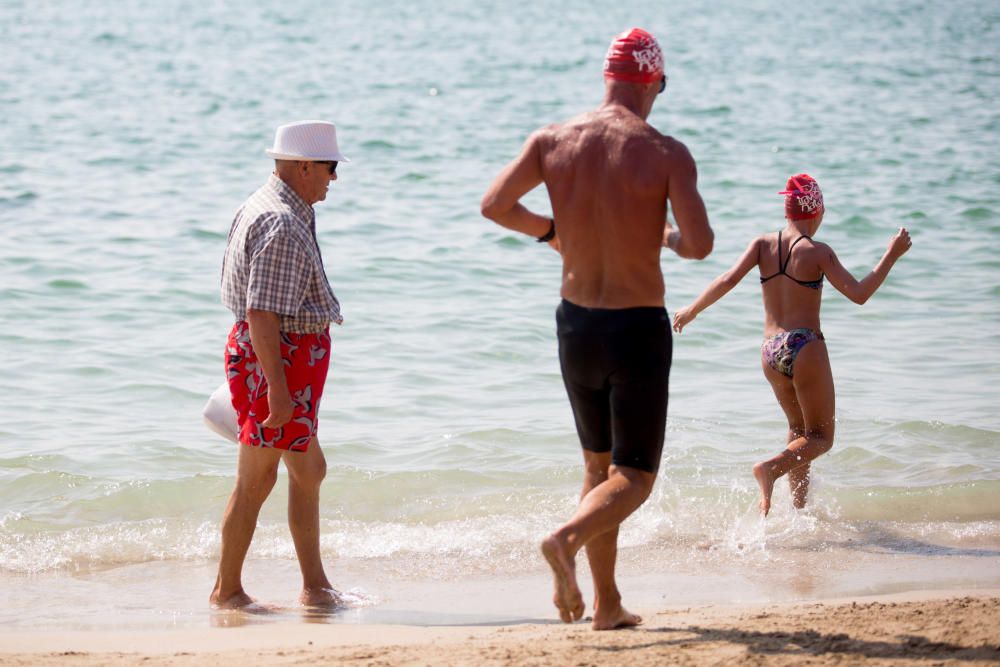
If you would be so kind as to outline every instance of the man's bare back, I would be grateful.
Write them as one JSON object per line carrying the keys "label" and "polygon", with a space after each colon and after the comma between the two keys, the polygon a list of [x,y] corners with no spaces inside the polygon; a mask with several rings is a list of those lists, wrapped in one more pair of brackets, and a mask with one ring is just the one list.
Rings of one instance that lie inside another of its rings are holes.
{"label": "man's bare back", "polygon": [[664,305],[664,288],[660,259],[672,172],[694,165],[684,145],[665,136],[623,105],[608,104],[563,124],[549,126],[537,134],[543,179],[550,195],[563,261],[562,297],[580,306],[600,308],[620,308]]}
{"label": "man's bare back", "polygon": [[[644,306],[664,306],[664,288],[659,251],[671,239],[670,247],[683,258],[704,258],[711,250],[714,239],[697,186],[696,164],[684,144],[657,131],[645,121],[654,98],[645,97],[633,86],[608,81],[605,101],[600,107],[566,122],[541,128],[529,137],[520,155],[502,171],[483,198],[482,213],[503,226],[541,238],[549,227],[549,220],[527,210],[518,199],[544,181],[551,201],[557,238],[554,244],[563,256],[562,298],[583,307],[617,309]],[[679,229],[675,230],[667,223],[668,201]]]}

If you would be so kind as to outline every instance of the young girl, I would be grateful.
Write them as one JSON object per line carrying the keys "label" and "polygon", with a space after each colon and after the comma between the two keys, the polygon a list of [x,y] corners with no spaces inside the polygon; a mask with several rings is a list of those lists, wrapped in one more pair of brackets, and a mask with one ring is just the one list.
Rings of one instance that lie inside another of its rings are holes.
{"label": "young girl", "polygon": [[[676,312],[672,325],[678,333],[699,314],[735,287],[754,266],[760,267],[765,317],[761,367],[788,419],[787,448],[775,457],[755,465],[752,470],[762,493],[761,511],[765,516],[769,512],[774,481],[787,473],[795,508],[804,508],[808,491],[810,462],[831,448],[834,435],[835,396],[826,343],[820,328],[821,293],[824,277],[840,292],[856,303],[864,304],[884,281],[893,265],[912,245],[906,228],[900,228],[880,261],[864,279],[858,281],[842,265],[830,247],[811,238],[819,228],[825,212],[822,194],[817,182],[806,173],[790,177],[784,190],[786,226],[784,230],[754,238],[734,266],[714,280],[692,304]],[[666,243],[675,232],[670,231],[665,238]]]}

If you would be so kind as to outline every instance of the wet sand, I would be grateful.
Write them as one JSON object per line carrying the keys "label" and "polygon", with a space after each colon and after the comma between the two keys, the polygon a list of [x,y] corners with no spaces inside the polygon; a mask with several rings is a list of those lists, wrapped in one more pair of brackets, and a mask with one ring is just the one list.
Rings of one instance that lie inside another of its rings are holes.
{"label": "wet sand", "polygon": [[884,597],[791,604],[719,605],[645,610],[646,624],[638,629],[594,633],[584,621],[569,626],[559,622],[425,627],[389,625],[311,624],[268,624],[226,628],[201,628],[159,631],[0,632],[0,664],[7,665],[284,665],[309,664],[406,665],[649,665],[823,665],[974,664],[1000,662],[1000,590],[909,593]]}

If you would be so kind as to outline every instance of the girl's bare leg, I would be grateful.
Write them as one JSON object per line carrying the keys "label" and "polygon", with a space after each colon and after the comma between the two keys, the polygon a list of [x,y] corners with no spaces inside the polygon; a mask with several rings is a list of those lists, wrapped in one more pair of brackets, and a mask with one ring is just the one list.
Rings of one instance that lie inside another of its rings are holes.
{"label": "girl's bare leg", "polygon": [[[810,478],[810,462],[806,463],[789,471],[787,475],[793,505],[797,510],[805,507],[809,490]],[[786,443],[788,447],[796,440],[804,435],[804,425],[800,410],[799,409],[794,422],[790,417]],[[795,405],[798,410],[797,398]]]}
{"label": "girl's bare leg", "polygon": [[[803,347],[796,358],[794,368],[794,378],[788,378],[764,364],[764,372],[789,420],[790,431],[802,433],[789,443],[787,449],[773,458],[755,465],[753,471],[762,492],[761,511],[765,516],[769,511],[774,481],[783,475],[804,466],[831,448],[834,434],[835,394],[825,341],[816,340]],[[808,488],[808,467],[789,480],[794,483],[792,500],[798,505],[796,489],[803,505]]]}
{"label": "girl's bare leg", "polygon": [[805,507],[809,490],[810,478],[810,462],[793,469],[788,472],[788,479],[793,505],[797,509],[801,509]]}

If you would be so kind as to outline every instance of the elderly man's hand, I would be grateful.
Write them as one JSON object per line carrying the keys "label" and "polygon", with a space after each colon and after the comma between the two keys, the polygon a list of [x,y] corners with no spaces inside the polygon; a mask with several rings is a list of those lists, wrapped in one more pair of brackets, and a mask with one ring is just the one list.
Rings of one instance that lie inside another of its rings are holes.
{"label": "elderly man's hand", "polygon": [[287,387],[275,388],[272,384],[268,388],[268,397],[269,415],[262,425],[267,428],[277,429],[289,422],[292,418],[294,407],[291,397],[288,391]]}

